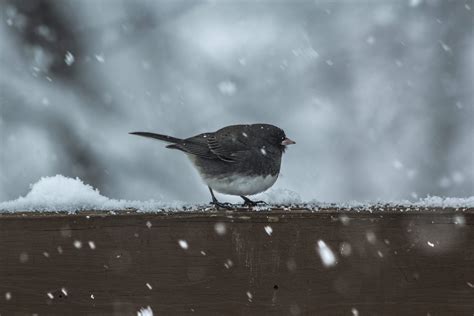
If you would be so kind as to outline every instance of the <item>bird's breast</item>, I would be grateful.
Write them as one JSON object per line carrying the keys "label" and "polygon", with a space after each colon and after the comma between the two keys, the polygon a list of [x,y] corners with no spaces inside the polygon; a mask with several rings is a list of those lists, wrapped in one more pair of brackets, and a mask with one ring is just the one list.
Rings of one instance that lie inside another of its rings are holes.
{"label": "bird's breast", "polygon": [[209,187],[216,191],[220,193],[232,195],[252,195],[263,192],[272,186],[276,181],[279,175],[260,175],[256,176],[244,175],[229,175],[221,177],[207,177],[203,176],[203,179]]}

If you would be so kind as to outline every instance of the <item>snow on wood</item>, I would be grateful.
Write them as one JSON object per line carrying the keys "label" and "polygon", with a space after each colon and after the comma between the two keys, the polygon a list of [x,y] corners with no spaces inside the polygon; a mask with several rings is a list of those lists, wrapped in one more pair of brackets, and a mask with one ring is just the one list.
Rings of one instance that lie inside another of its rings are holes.
{"label": "snow on wood", "polygon": [[[177,201],[158,201],[154,200],[144,201],[136,201],[111,199],[100,194],[98,190],[78,179],[68,178],[61,175],[50,177],[44,177],[31,186],[30,191],[23,197],[10,201],[0,202],[0,212],[45,211],[63,211],[72,213],[84,210],[106,210],[111,211],[131,209],[144,212],[175,211],[194,211],[204,209],[205,205],[188,204]],[[343,209],[371,210],[389,207],[397,207],[401,210],[417,210],[427,208],[452,208],[465,209],[474,207],[474,196],[466,198],[454,198],[428,197],[414,202],[406,201],[393,201],[372,203],[368,202],[351,202],[336,204],[315,201],[303,202],[297,193],[286,189],[272,189],[255,197],[259,200],[264,200],[270,205],[255,207],[254,210],[268,210],[275,207],[300,208],[316,211],[316,210],[332,208]]]}

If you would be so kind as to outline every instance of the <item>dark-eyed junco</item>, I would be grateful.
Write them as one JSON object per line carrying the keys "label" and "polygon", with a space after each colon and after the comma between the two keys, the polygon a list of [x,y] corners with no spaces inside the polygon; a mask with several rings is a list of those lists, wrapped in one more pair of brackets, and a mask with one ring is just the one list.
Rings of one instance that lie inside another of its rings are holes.
{"label": "dark-eyed junco", "polygon": [[205,133],[184,139],[159,134],[144,132],[133,132],[129,134],[153,138],[170,143],[166,148],[177,149],[186,153],[197,169],[210,190],[213,204],[219,207],[225,207],[229,204],[218,202],[214,195],[213,190],[224,194],[240,196],[244,201],[244,205],[252,206],[259,202],[249,200],[245,195],[253,195],[264,191],[271,187],[276,181],[280,171],[281,157],[287,146],[296,142],[287,138],[283,130],[270,124],[253,124],[251,125],[234,125],[225,127],[215,132]]}

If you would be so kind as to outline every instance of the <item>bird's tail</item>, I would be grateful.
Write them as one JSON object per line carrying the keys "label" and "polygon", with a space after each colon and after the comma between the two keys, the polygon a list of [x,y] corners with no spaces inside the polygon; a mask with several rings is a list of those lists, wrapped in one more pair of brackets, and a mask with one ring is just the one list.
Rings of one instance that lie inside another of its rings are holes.
{"label": "bird's tail", "polygon": [[152,138],[167,142],[177,144],[175,143],[180,143],[184,140],[181,139],[166,135],[152,133],[146,132],[132,132],[128,134],[141,136],[145,137]]}

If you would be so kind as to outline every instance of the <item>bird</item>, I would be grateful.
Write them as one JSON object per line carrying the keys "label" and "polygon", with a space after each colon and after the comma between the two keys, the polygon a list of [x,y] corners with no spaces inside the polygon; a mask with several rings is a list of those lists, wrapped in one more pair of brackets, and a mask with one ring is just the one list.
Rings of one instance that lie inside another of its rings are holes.
{"label": "bird", "polygon": [[129,134],[155,139],[169,143],[166,148],[178,150],[184,152],[193,164],[210,191],[212,200],[211,204],[218,208],[231,208],[232,204],[219,202],[215,196],[214,191],[224,194],[239,196],[244,200],[243,206],[257,206],[264,201],[253,201],[246,196],[254,195],[265,191],[274,184],[279,176],[282,156],[288,145],[296,144],[293,140],[289,139],[281,128],[270,124],[258,123],[260,124],[243,124],[226,126],[214,132],[208,132],[185,138],[180,138],[148,132],[130,132]]}

